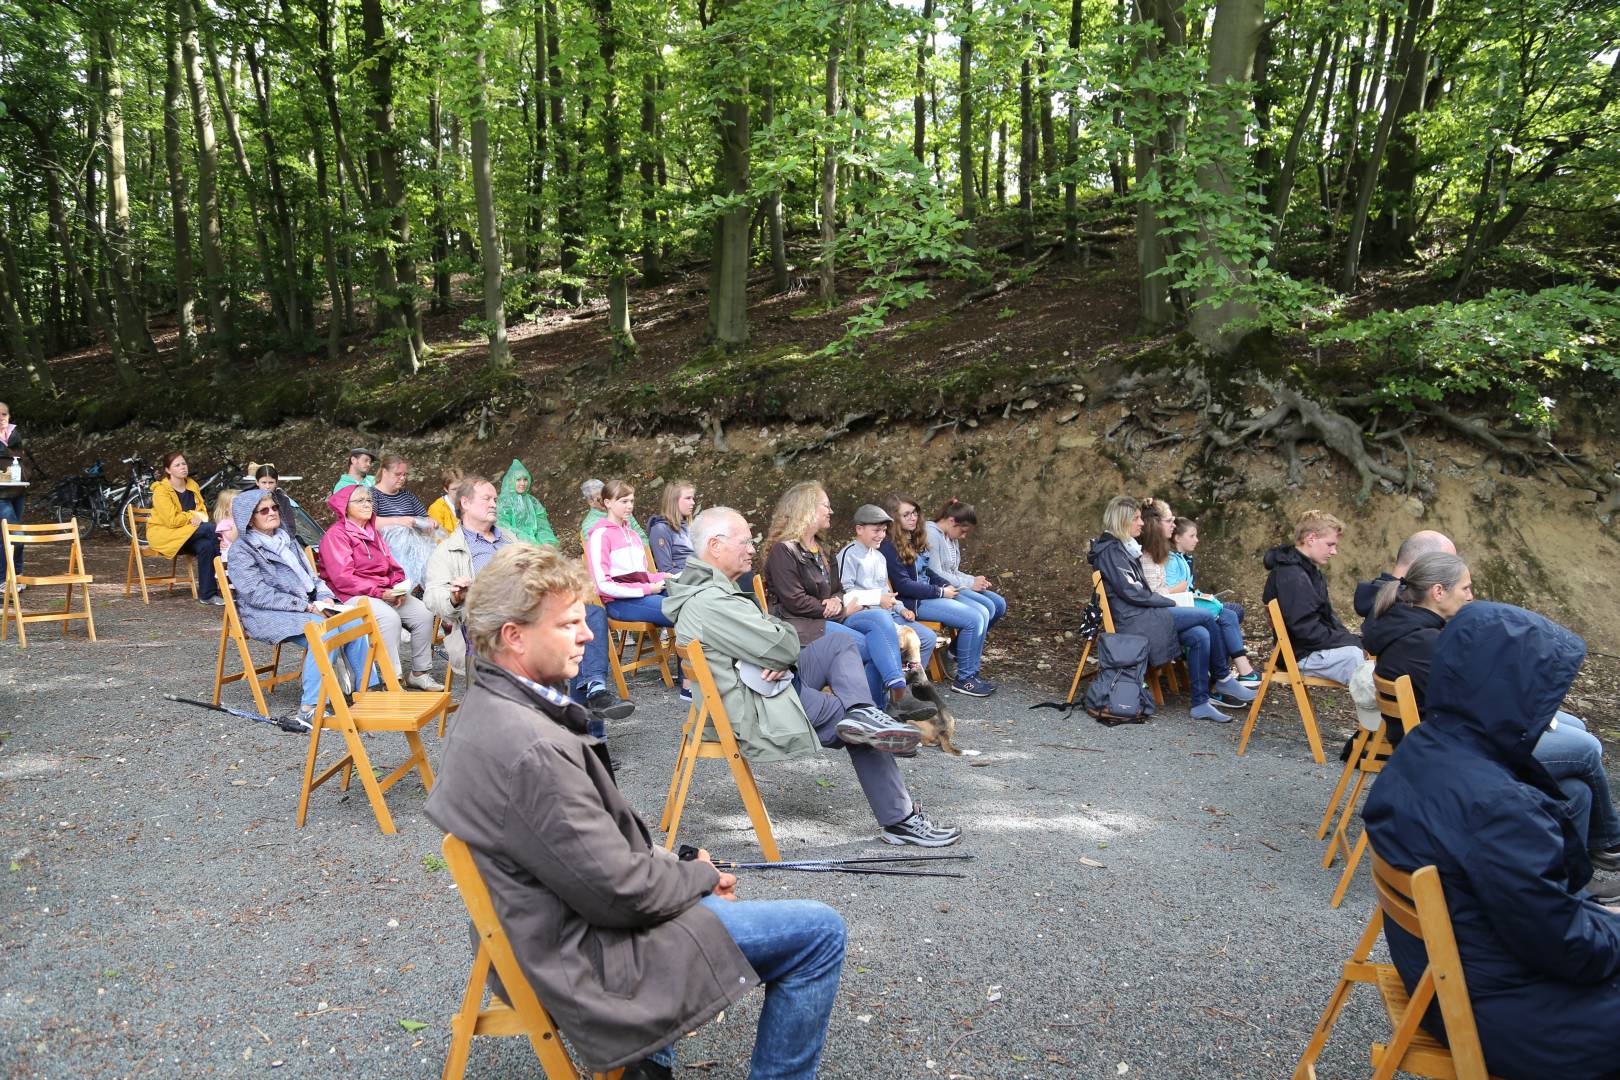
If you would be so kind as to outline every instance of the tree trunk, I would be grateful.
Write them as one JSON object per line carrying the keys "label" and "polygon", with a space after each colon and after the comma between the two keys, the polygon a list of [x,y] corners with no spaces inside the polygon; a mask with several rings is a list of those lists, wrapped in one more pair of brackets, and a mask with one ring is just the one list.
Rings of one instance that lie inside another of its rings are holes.
{"label": "tree trunk", "polygon": [[619,33],[615,20],[612,0],[591,0],[597,26],[598,47],[603,73],[601,132],[606,174],[605,197],[607,219],[606,251],[610,264],[608,278],[608,327],[612,345],[610,370],[634,361],[637,348],[631,329],[628,302],[628,277],[629,247],[625,234],[624,209],[624,165],[620,133],[616,68]]}
{"label": "tree trunk", "polygon": [[1065,58],[1074,87],[1069,94],[1065,151],[1064,210],[1064,224],[1063,247],[1065,260],[1075,261],[1079,255],[1078,236],[1079,221],[1077,168],[1078,160],[1080,101],[1078,71],[1078,60],[1083,22],[1083,0],[1071,0],[1067,45],[1068,52]]}
{"label": "tree trunk", "polygon": [[1050,186],[1057,171],[1057,146],[1047,35],[1043,28],[1037,35],[1039,50],[1037,59],[1040,148],[1041,175],[1043,186]]}
{"label": "tree trunk", "polygon": [[1296,117],[1272,193],[1271,210],[1273,218],[1271,237],[1273,249],[1277,249],[1280,244],[1298,162],[1298,155],[1305,131],[1310,122],[1315,103],[1330,56],[1337,47],[1337,39],[1330,33],[1324,32],[1302,106]]}
{"label": "tree trunk", "polygon": [[189,365],[197,359],[197,340],[195,323],[193,273],[187,187],[183,167],[180,111],[182,90],[182,53],[174,11],[170,8],[165,11],[165,38],[166,74],[164,100],[164,133],[174,250],[174,272],[179,361],[184,365]]}
{"label": "tree trunk", "polygon": [[1338,277],[1337,286],[1341,292],[1351,292],[1359,276],[1361,249],[1378,173],[1409,74],[1414,44],[1422,23],[1426,22],[1433,0],[1408,0],[1407,11],[1386,87],[1383,110],[1372,147],[1363,166],[1358,185],[1356,205],[1347,236],[1345,253]]}
{"label": "tree trunk", "polygon": [[958,152],[961,187],[961,218],[969,222],[975,221],[977,216],[973,179],[973,115],[972,62],[973,44],[972,25],[973,15],[972,0],[962,0],[961,24],[959,38],[958,99],[959,121]]}
{"label": "tree trunk", "polygon": [[503,290],[503,257],[495,213],[486,90],[488,79],[485,40],[486,30],[481,0],[467,0],[468,29],[475,39],[473,85],[470,111],[472,176],[476,203],[483,274],[484,313],[489,345],[489,365],[503,369],[511,364],[504,313]]}
{"label": "tree trunk", "polygon": [[1254,157],[1255,192],[1262,200],[1266,199],[1272,183],[1274,166],[1271,136],[1271,112],[1277,95],[1271,81],[1271,66],[1274,49],[1272,23],[1264,23],[1257,43],[1252,76],[1252,97],[1256,147]]}
{"label": "tree trunk", "polygon": [[[580,179],[576,172],[583,172],[583,160],[576,171],[573,154],[575,133],[567,125],[565,90],[562,73],[560,31],[556,0],[544,0],[547,31],[548,77],[551,111],[550,124],[556,150],[556,175],[558,182],[557,228],[559,235],[559,269],[563,279],[559,289],[563,303],[578,306],[584,297],[582,287],[573,277],[580,255]],[[587,112],[582,103],[577,126],[583,131]]]}
{"label": "tree trunk", "polygon": [[[732,352],[746,346],[749,336],[746,289],[749,264],[750,216],[747,205],[738,205],[717,216],[714,227],[714,253],[711,263],[708,338],[719,351]],[[750,144],[749,86],[740,45],[726,44],[734,53],[721,68],[736,80],[722,88],[718,121],[719,154],[715,170],[715,193],[722,198],[742,198],[749,190]],[[715,21],[726,17],[735,0],[721,0],[715,8]]]}
{"label": "tree trunk", "polygon": [[841,6],[840,12],[830,31],[824,83],[824,116],[827,121],[820,186],[821,210],[820,234],[821,246],[819,265],[819,296],[822,303],[830,305],[836,300],[836,266],[835,262],[838,138],[834,131],[839,105],[839,69],[842,45],[843,20],[849,18],[846,4]]}
{"label": "tree trunk", "polygon": [[146,325],[144,314],[133,292],[133,274],[130,256],[130,220],[123,111],[122,75],[118,66],[111,30],[102,29],[99,33],[103,64],[103,79],[106,103],[103,119],[106,133],[107,168],[107,225],[104,235],[111,254],[108,267],[112,280],[117,330],[126,352],[132,355],[155,354]]}
{"label": "tree trunk", "polygon": [[0,329],[4,330],[7,344],[12,354],[23,369],[31,386],[37,389],[54,393],[55,389],[51,374],[45,365],[38,335],[31,331],[22,312],[24,293],[12,246],[8,237],[4,214],[0,214]]}
{"label": "tree trunk", "polygon": [[1431,57],[1428,50],[1414,45],[1394,116],[1383,179],[1379,185],[1380,212],[1376,220],[1369,222],[1368,248],[1382,258],[1406,258],[1415,254],[1412,239],[1417,210],[1415,188],[1420,168],[1417,133],[1411,121],[1427,108],[1428,71]]}
{"label": "tree trunk", "polygon": [[428,101],[428,119],[433,210],[430,225],[433,238],[432,260],[433,291],[430,311],[437,314],[448,312],[451,302],[450,229],[445,197],[446,182],[443,147],[442,102],[440,88],[437,81]]}
{"label": "tree trunk", "polygon": [[[641,213],[641,254],[642,282],[644,286],[655,286],[663,283],[665,277],[662,265],[657,201],[659,194],[656,175],[656,161],[658,141],[658,125],[657,78],[655,72],[649,71],[643,74],[641,95],[640,124],[641,141],[639,163],[642,204]],[[769,123],[769,98],[767,98],[767,126]]]}
{"label": "tree trunk", "polygon": [[[1264,19],[1264,0],[1219,0],[1210,34],[1208,82],[1215,85],[1247,82],[1250,78]],[[1191,333],[1207,353],[1220,357],[1229,356],[1250,330],[1229,328],[1230,323],[1255,316],[1254,303],[1243,299],[1215,299],[1215,286],[1206,284],[1196,288],[1189,319]],[[1195,241],[1202,259],[1220,270],[1229,287],[1247,284],[1253,268],[1220,245],[1217,225],[1204,214],[1198,218]],[[1216,160],[1201,163],[1194,172],[1200,189],[1217,194],[1224,201],[1240,199],[1247,193],[1241,184],[1240,162]],[[1247,152],[1242,143],[1247,119],[1241,106],[1201,111],[1196,122],[1213,126],[1218,135],[1203,141],[1205,145],[1224,144],[1240,155]]]}
{"label": "tree trunk", "polygon": [[[786,293],[790,286],[785,245],[784,219],[781,188],[777,184],[765,197],[763,206],[767,228],[772,270],[771,294]],[[775,120],[775,80],[767,80],[764,93],[763,125],[769,130]]]}
{"label": "tree trunk", "polygon": [[535,4],[533,29],[534,97],[535,111],[533,131],[534,148],[530,190],[531,204],[527,218],[528,235],[525,239],[525,268],[532,274],[538,274],[542,264],[542,239],[545,233],[545,195],[549,148],[548,144],[549,94],[547,87],[547,32],[543,5]]}
{"label": "tree trunk", "polygon": [[384,237],[374,239],[373,261],[378,312],[392,338],[398,365],[404,374],[414,374],[422,365],[412,321],[414,303],[404,289],[415,282],[401,280],[398,274],[399,260],[390,256],[389,246],[402,253],[410,244],[398,155],[393,128],[393,45],[388,39],[380,0],[361,0],[362,44],[366,78],[366,111],[372,128],[366,149],[370,209],[375,216],[388,213]]}
{"label": "tree trunk", "polygon": [[295,346],[300,346],[306,333],[304,318],[305,303],[298,264],[298,246],[293,216],[289,206],[275,139],[271,108],[269,72],[260,61],[254,43],[249,39],[244,48],[259,118],[259,136],[265,155],[265,174],[270,196],[270,210],[283,274],[288,325]]}
{"label": "tree trunk", "polygon": [[[1037,138],[1032,61],[1026,48],[1020,68],[1019,99],[1020,111],[1019,200],[1019,223],[1022,254],[1026,259],[1034,256],[1033,174],[1036,168],[1037,153],[1036,144]],[[1031,17],[1027,11],[1022,19],[1025,38],[1031,35]]]}
{"label": "tree trunk", "polygon": [[929,58],[934,16],[934,0],[924,0],[921,16],[921,26],[916,51],[915,80],[913,103],[913,128],[912,153],[919,163],[925,163],[927,103],[926,96],[928,84],[927,62]]}
{"label": "tree trunk", "polygon": [[204,272],[204,292],[207,302],[210,326],[209,348],[216,355],[227,357],[235,352],[236,345],[228,296],[228,282],[222,242],[218,192],[218,152],[211,107],[202,69],[200,50],[191,0],[173,0],[178,16],[182,43],[182,56],[191,103],[198,164],[197,201],[199,212],[199,236]]}
{"label": "tree trunk", "polygon": [[1007,203],[1007,145],[1009,141],[1009,129],[1007,121],[1002,120],[996,132],[996,164],[995,185],[997,209],[1004,210]]}

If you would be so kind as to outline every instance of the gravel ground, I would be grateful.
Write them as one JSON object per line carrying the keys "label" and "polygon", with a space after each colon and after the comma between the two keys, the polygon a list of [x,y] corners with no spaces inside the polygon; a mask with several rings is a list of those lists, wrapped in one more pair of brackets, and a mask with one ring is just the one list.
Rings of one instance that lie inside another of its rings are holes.
{"label": "gravel ground", "polygon": [[[0,840],[6,860],[0,1004],[0,1073],[17,1077],[186,1076],[437,1077],[469,963],[464,918],[414,777],[389,793],[399,834],[381,836],[361,791],[317,790],[305,829],[293,826],[305,739],[161,699],[165,691],[207,698],[219,615],[178,596],[145,606],[105,584],[95,588],[99,644],[44,629],[27,651],[0,645]],[[1235,756],[1236,727],[1193,722],[1174,704],[1147,726],[1111,728],[1026,707],[1055,693],[1057,669],[1046,687],[1009,683],[989,701],[959,698],[959,742],[982,755],[955,759],[928,749],[903,767],[915,794],[935,818],[964,826],[968,880],[894,880],[785,873],[744,875],[743,897],[804,896],[832,903],[850,922],[850,948],[821,1071],[824,1077],[1280,1077],[1288,1074],[1371,907],[1365,874],[1338,912],[1326,906],[1339,872],[1321,869],[1313,833],[1337,770],[1311,765],[1293,708],[1274,698],[1245,759]],[[846,761],[834,754],[759,772],[785,858],[884,851]],[[681,714],[675,695],[647,678],[634,687],[639,711],[614,727],[613,747],[630,801],[656,822],[670,771]],[[728,858],[758,858],[741,804],[719,762],[701,764],[680,836]],[[759,994],[682,1043],[683,1076],[745,1076]],[[1369,991],[1357,991],[1322,1064],[1323,1077],[1365,1075],[1368,1039],[1381,1034],[1382,1012]],[[470,1077],[540,1077],[524,1039],[479,1039],[472,1048]],[[403,757],[403,739],[374,736],[374,761],[385,769]],[[296,683],[275,694],[284,709],[296,702]],[[113,552],[92,565],[114,581]],[[225,700],[243,707],[249,695],[236,685]]]}

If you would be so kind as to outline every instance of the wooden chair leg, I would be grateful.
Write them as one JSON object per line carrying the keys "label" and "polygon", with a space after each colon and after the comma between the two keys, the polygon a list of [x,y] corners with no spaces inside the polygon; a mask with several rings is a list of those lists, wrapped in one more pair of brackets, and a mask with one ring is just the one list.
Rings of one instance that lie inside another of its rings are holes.
{"label": "wooden chair leg", "polygon": [[461,1007],[451,1021],[451,1040],[441,1080],[462,1080],[470,1053],[470,1046],[477,1024],[491,962],[487,947],[480,943],[463,996]]}
{"label": "wooden chair leg", "polygon": [[1319,826],[1315,838],[1319,841],[1325,838],[1335,811],[1354,773],[1358,772],[1362,753],[1371,734],[1364,728],[1358,727],[1344,767]]}
{"label": "wooden chair leg", "polygon": [[411,760],[415,765],[425,792],[431,792],[434,779],[434,774],[430,763],[425,752],[425,748],[418,731],[406,731],[405,737],[412,754]]}
{"label": "wooden chair leg", "polygon": [[1383,922],[1381,914],[1376,910],[1363,931],[1350,960],[1343,965],[1343,972],[1294,1071],[1292,1080],[1312,1080],[1316,1077],[1315,1063],[1326,1043],[1347,1001],[1351,989],[1358,984],[1372,984],[1376,982],[1376,969],[1365,961],[1382,932]]}
{"label": "wooden chair leg", "polygon": [[1348,858],[1350,847],[1347,837],[1347,831],[1356,811],[1359,798],[1364,790],[1368,774],[1359,771],[1349,792],[1349,796],[1329,838],[1322,864],[1323,868],[1329,868],[1339,852],[1343,851]]}
{"label": "wooden chair leg", "polygon": [[1093,641],[1089,638],[1085,643],[1065,702],[1071,705],[1074,701],[1081,681],[1084,676],[1085,670],[1092,648]]}
{"label": "wooden chair leg", "polygon": [[750,766],[739,750],[733,748],[726,758],[752,824],[765,859],[769,861],[777,861],[781,858],[779,849],[775,841],[772,826]]}
{"label": "wooden chair leg", "polygon": [[1350,853],[1334,893],[1330,901],[1330,906],[1336,909],[1342,902],[1353,879],[1357,867],[1368,846],[1368,837],[1364,828]]}
{"label": "wooden chair leg", "polygon": [[689,715],[683,727],[675,764],[660,821],[659,831],[668,832],[681,772],[688,752],[688,746],[693,737],[694,727],[699,718],[700,706],[695,701],[689,708]]}
{"label": "wooden chair leg", "polygon": [[384,790],[375,775],[373,767],[366,752],[363,739],[357,731],[342,730],[343,736],[353,763],[352,768],[359,778],[369,800],[381,830],[384,834],[393,835],[396,831],[392,818],[385,801]]}
{"label": "wooden chair leg", "polygon": [[698,760],[702,733],[698,732],[687,749],[687,755],[679,771],[678,785],[665,838],[665,848],[673,851],[680,821]]}
{"label": "wooden chair leg", "polygon": [[300,829],[305,823],[308,803],[313,787],[313,779],[319,748],[319,742],[323,729],[324,699],[317,706],[312,722],[313,728],[309,735],[309,744],[296,819],[296,824]]}
{"label": "wooden chair leg", "polygon": [[623,635],[609,631],[609,639],[608,643],[609,653],[610,671],[620,698],[628,700],[630,696],[624,673],[620,652],[624,646]]}
{"label": "wooden chair leg", "polygon": [[1291,684],[1314,761],[1318,764],[1325,764],[1325,757],[1318,728],[1306,686],[1299,677],[1298,671],[1292,672]]}
{"label": "wooden chair leg", "polygon": [[1258,690],[1241,732],[1237,754],[1241,757],[1246,751],[1247,744],[1251,736],[1277,667],[1280,647],[1272,651],[1262,672]]}

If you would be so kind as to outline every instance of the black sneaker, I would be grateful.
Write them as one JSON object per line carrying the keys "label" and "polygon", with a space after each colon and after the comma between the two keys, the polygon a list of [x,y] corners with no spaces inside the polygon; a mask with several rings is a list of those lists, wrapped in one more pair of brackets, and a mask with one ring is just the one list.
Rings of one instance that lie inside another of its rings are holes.
{"label": "black sneaker", "polygon": [[953,827],[942,827],[934,825],[918,809],[901,822],[884,827],[879,835],[881,839],[892,845],[912,845],[926,847],[943,847],[955,844],[960,838],[960,829]]}
{"label": "black sneaker", "polygon": [[898,700],[892,701],[887,708],[888,714],[900,721],[919,721],[933,718],[937,713],[937,707],[919,700],[908,687]]}
{"label": "black sneaker", "polygon": [[1595,870],[1610,873],[1620,871],[1620,846],[1603,849],[1594,849],[1589,852],[1589,858]]}
{"label": "black sneaker", "polygon": [[673,1073],[671,1069],[650,1059],[644,1059],[627,1066],[623,1071],[621,1080],[673,1080]]}
{"label": "black sneaker", "polygon": [[868,746],[884,752],[899,754],[916,748],[921,739],[921,732],[911,725],[899,722],[872,706],[856,706],[848,711],[836,726],[839,739],[847,744]]}
{"label": "black sneaker", "polygon": [[621,720],[630,716],[635,710],[634,702],[619,698],[605,688],[599,688],[587,694],[585,705],[593,714],[604,719]]}

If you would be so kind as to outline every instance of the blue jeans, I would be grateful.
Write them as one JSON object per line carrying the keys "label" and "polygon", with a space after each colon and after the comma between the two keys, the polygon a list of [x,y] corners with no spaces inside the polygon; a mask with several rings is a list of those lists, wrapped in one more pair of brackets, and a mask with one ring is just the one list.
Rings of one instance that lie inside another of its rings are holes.
{"label": "blue jeans", "polygon": [[[748,1080],[810,1080],[815,1076],[840,978],[847,933],[842,917],[826,904],[809,900],[730,901],[711,896],[700,901],[718,917],[765,986],[765,1000],[759,1019]],[[673,1066],[673,1047],[653,1057]]]}
{"label": "blue jeans", "polygon": [[[311,652],[306,652],[301,674],[301,705],[312,707],[318,703],[321,684],[321,675]],[[342,645],[342,653],[357,681],[368,672],[369,642],[365,636]],[[372,673],[367,686],[375,686],[380,680],[378,673]],[[326,639],[350,627],[342,627],[327,634]]]}
{"label": "blue jeans", "polygon": [[1544,731],[1533,750],[1533,756],[1559,784],[1561,789],[1577,786],[1591,789],[1590,825],[1588,831],[1588,848],[1605,849],[1620,845],[1620,816],[1616,812],[1602,759],[1602,743],[1588,732],[1582,720],[1560,710],[1556,715],[1556,727]]}
{"label": "blue jeans", "polygon": [[[0,497],[0,521],[8,522],[15,526],[21,524],[23,505],[23,496]],[[16,568],[20,575],[23,569],[25,545],[13,543],[12,548]],[[3,552],[0,552],[0,583],[7,581],[7,570]]]}
{"label": "blue jeans", "polygon": [[885,688],[893,689],[905,687],[905,680],[894,621],[889,613],[880,609],[864,609],[845,617],[841,623],[827,622],[828,631],[837,626],[841,631],[858,635],[862,661],[867,668],[874,695],[873,700],[881,707],[888,699],[883,692]]}
{"label": "blue jeans", "polygon": [[596,688],[605,688],[609,674],[609,659],[608,616],[604,608],[595,604],[585,604],[587,626],[592,634],[592,640],[586,644],[578,673],[570,683],[570,695],[581,704]]}
{"label": "blue jeans", "polygon": [[199,600],[208,600],[219,594],[213,560],[219,553],[219,540],[212,522],[204,522],[198,525],[178,551],[195,556]]}
{"label": "blue jeans", "polygon": [[[647,622],[662,626],[674,626],[673,621],[664,615],[662,604],[664,596],[661,592],[639,597],[604,600],[606,615],[613,620]],[[606,625],[605,620],[602,625],[604,637],[606,634]]]}
{"label": "blue jeans", "polygon": [[917,601],[915,609],[919,619],[937,622],[957,630],[954,651],[957,662],[956,678],[964,680],[977,676],[981,665],[982,651],[990,623],[989,615],[983,605],[955,599],[936,598]]}
{"label": "blue jeans", "polygon": [[1244,608],[1239,604],[1226,602],[1217,618],[1217,624],[1227,657],[1231,658],[1245,655],[1246,649],[1241,628],[1241,623],[1244,616]]}
{"label": "blue jeans", "polygon": [[1169,609],[1180,641],[1186,652],[1191,688],[1191,700],[1193,708],[1208,701],[1210,683],[1226,679],[1231,672],[1223,649],[1212,648],[1213,644],[1220,640],[1216,617],[1209,611],[1199,608],[1174,607]]}
{"label": "blue jeans", "polygon": [[989,590],[975,591],[961,588],[956,599],[975,604],[985,610],[988,616],[987,632],[991,628],[1005,616],[1007,609],[1007,601],[997,593]]}

